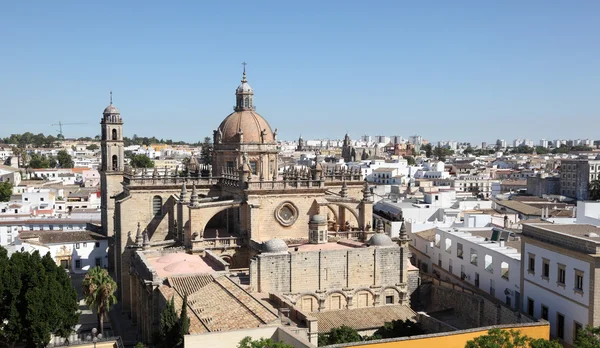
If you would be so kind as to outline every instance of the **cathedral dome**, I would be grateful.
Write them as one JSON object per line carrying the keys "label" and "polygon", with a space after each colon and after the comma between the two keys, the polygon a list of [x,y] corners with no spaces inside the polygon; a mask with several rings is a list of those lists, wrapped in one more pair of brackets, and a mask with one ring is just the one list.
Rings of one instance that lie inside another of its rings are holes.
{"label": "cathedral dome", "polygon": [[[275,143],[275,138],[273,132],[269,124],[264,118],[254,111],[248,110],[234,112],[224,119],[218,128],[221,135],[221,142],[233,144],[242,143]],[[239,130],[243,133],[241,143],[239,140]]]}
{"label": "cathedral dome", "polygon": [[120,114],[120,112],[112,103],[104,109],[103,114]]}
{"label": "cathedral dome", "polygon": [[243,81],[237,88],[236,91],[236,93],[242,93],[246,94],[249,93],[253,93],[253,91],[251,87],[248,83]]}
{"label": "cathedral dome", "polygon": [[268,253],[285,253],[289,250],[287,245],[283,240],[274,238],[263,243],[263,252]]}
{"label": "cathedral dome", "polygon": [[378,234],[375,234],[369,239],[368,244],[371,246],[393,246],[394,244],[390,237],[385,234],[381,233],[376,233]]}

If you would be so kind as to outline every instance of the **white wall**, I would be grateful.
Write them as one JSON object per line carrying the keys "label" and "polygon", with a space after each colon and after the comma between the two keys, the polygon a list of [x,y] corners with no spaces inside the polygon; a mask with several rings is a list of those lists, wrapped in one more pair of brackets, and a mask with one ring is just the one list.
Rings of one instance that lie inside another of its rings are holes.
{"label": "white wall", "polygon": [[[588,315],[589,295],[590,267],[589,263],[527,243],[524,243],[523,252],[524,256],[523,273],[524,282],[523,301],[523,311],[527,312],[528,297],[534,299],[534,314],[535,318],[541,318],[541,308],[542,304],[548,307],[549,314],[548,318],[551,328],[551,335],[555,337],[557,332],[556,324],[558,311],[565,316],[565,341],[570,344],[573,340],[574,321],[579,322],[584,328],[588,323]],[[574,269],[584,271],[583,287],[584,291],[582,296],[573,290],[575,286],[575,274]],[[558,263],[565,265],[566,271],[564,287],[557,285],[558,275]],[[541,278],[543,264],[542,257],[550,261],[549,279],[545,280]],[[529,253],[535,254],[535,274],[528,273],[528,258]]]}

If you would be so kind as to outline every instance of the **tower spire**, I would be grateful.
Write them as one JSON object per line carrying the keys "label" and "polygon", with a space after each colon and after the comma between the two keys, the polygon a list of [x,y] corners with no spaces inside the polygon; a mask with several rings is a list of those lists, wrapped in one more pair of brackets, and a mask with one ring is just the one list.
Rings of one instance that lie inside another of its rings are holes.
{"label": "tower spire", "polygon": [[247,82],[246,75],[246,67],[247,63],[245,62],[242,63],[243,67],[243,74],[242,81],[240,82],[244,83]]}
{"label": "tower spire", "polygon": [[111,89],[110,91],[110,105],[114,104],[113,103],[113,94]]}

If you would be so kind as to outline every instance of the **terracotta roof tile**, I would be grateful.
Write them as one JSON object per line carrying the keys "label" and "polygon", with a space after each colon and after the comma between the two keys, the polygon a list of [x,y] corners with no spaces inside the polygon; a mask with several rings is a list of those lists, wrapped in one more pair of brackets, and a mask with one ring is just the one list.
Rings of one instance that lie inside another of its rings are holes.
{"label": "terracotta roof tile", "polygon": [[348,326],[357,330],[362,330],[375,329],[383,326],[386,322],[390,322],[394,320],[406,320],[415,318],[416,314],[412,309],[407,306],[401,305],[385,305],[374,307],[362,308],[347,310],[342,310],[310,313],[310,315],[316,318],[318,322],[318,329],[319,333],[326,333],[337,327],[344,325]]}

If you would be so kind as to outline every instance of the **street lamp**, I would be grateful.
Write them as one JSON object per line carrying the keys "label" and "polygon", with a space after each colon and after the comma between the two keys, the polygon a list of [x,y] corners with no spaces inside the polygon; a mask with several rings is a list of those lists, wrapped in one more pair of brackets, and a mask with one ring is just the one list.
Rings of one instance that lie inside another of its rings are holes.
{"label": "street lamp", "polygon": [[102,339],[102,334],[97,332],[99,331],[95,328],[93,328],[92,331],[92,336],[88,335],[88,340],[91,340],[94,344],[94,348],[96,348],[96,345],[98,341]]}

